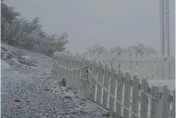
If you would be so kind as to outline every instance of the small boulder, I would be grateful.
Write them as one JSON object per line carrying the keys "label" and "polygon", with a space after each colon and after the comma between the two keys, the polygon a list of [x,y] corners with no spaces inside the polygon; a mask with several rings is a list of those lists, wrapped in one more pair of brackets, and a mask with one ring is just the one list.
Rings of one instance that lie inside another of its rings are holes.
{"label": "small boulder", "polygon": [[64,96],[64,98],[71,100],[72,100],[72,96]]}
{"label": "small boulder", "polygon": [[16,99],[15,98],[14,102],[22,102],[20,100]]}
{"label": "small boulder", "polygon": [[44,91],[49,91],[49,89],[47,88],[45,88]]}
{"label": "small boulder", "polygon": [[108,112],[109,113],[105,113],[104,112],[103,117],[110,117],[110,113]]}
{"label": "small boulder", "polygon": [[63,78],[61,82],[61,86],[62,86],[66,87],[66,82],[64,78]]}

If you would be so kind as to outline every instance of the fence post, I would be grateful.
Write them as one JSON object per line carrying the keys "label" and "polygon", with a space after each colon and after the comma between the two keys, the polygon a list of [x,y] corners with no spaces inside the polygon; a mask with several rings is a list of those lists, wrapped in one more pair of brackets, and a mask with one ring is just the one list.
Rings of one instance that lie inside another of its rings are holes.
{"label": "fence post", "polygon": [[[79,75],[78,74],[78,70],[76,70],[75,73],[75,92],[78,93],[78,86],[79,88],[78,79]],[[75,67],[78,68],[80,67],[78,61],[78,54],[77,57],[75,59]]]}
{"label": "fence post", "polygon": [[[65,76],[66,86],[68,86],[68,71],[69,70],[65,69]],[[68,55],[66,55],[65,58],[65,64],[64,64],[67,69],[68,67],[67,63],[68,59]]]}
{"label": "fence post", "polygon": [[[63,73],[63,68],[59,66],[58,65],[59,69],[59,81],[62,81]],[[59,62],[59,64],[63,66],[62,64],[63,62],[63,55],[61,55]]]}
{"label": "fence post", "polygon": [[173,100],[172,113],[172,117],[175,118],[175,89],[173,92]]}
{"label": "fence post", "polygon": [[[124,105],[128,108],[129,108],[130,102],[130,96],[131,86],[131,82],[130,84],[131,77],[128,71],[125,75],[125,82],[124,83],[125,89],[124,93],[125,91],[124,96]],[[129,111],[125,109],[124,110],[124,118],[129,118]]]}
{"label": "fence post", "polygon": [[[73,72],[69,70],[69,77],[70,83],[70,87],[73,88],[72,85],[73,87]],[[70,58],[69,69],[72,69],[72,64],[73,66],[72,61],[73,63],[72,59],[73,61],[73,56],[70,55]]]}
{"label": "fence post", "polygon": [[[93,85],[92,87],[93,75],[91,74],[92,70],[92,65],[91,61],[87,60],[87,69],[86,69],[88,81],[89,82],[88,85],[88,98],[86,99],[91,100],[92,100],[92,89]],[[91,71],[91,72],[90,73],[90,71]]]}
{"label": "fence post", "polygon": [[157,86],[152,86],[151,92],[152,96],[153,97],[157,99],[153,99],[152,97],[151,106],[151,118],[161,118],[158,116],[159,104],[159,90]]}
{"label": "fence post", "polygon": [[92,75],[93,73],[92,82],[92,101],[95,102],[96,100],[96,92],[97,94],[96,90],[97,82],[96,81],[97,77],[96,79],[97,75],[97,65],[96,61],[93,61],[92,68]]}
{"label": "fence post", "polygon": [[57,64],[55,63],[56,59],[54,56],[53,62],[53,66],[52,75],[54,76],[51,76],[55,79],[57,79]]}
{"label": "fence post", "polygon": [[162,74],[161,79],[165,79],[166,74],[165,67],[166,69],[165,62],[165,57],[162,57],[162,65],[161,63],[162,67],[162,69],[161,76]]}
{"label": "fence post", "polygon": [[[115,70],[112,66],[111,68],[110,81],[110,91],[111,95],[113,95],[115,98],[115,86],[116,72]],[[114,103],[115,99],[111,96],[110,96],[109,101],[109,109],[111,114],[115,113],[114,112],[114,107],[115,101]]]}
{"label": "fence post", "polygon": [[[77,70],[76,72],[77,78],[77,83],[76,90],[78,94],[80,94],[81,80],[81,70]],[[79,67],[83,66],[81,64],[81,57],[78,57],[77,60],[77,66]]]}
{"label": "fence post", "polygon": [[[62,75],[62,67],[61,69],[60,65],[58,65],[58,77],[59,81],[61,81]],[[60,54],[60,58],[59,56],[57,63],[58,61],[58,64],[61,64],[62,62],[62,58]]]}
{"label": "fence post", "polygon": [[[70,79],[70,70],[67,70],[67,84],[66,82],[68,88],[69,87],[70,87],[71,84]],[[67,62],[66,60],[67,64],[67,68],[70,68],[70,55],[67,55]]]}
{"label": "fence post", "polygon": [[[73,89],[76,93],[76,70],[73,70],[72,72],[73,76],[72,80],[73,88]],[[76,69],[76,56],[73,56],[72,67],[74,69]]]}
{"label": "fence post", "polygon": [[[89,98],[89,85],[88,72],[88,67],[86,67],[83,69],[84,73],[83,71],[84,75],[83,78],[84,76],[84,83],[83,81],[84,85],[84,96],[86,99]],[[87,60],[83,60],[86,62],[84,62],[84,66],[88,66],[88,61]]]}
{"label": "fence post", "polygon": [[56,74],[58,81],[60,78],[60,65],[59,67],[58,63],[60,63],[60,59],[61,58],[57,57],[56,62],[57,62],[57,67],[56,65],[57,74],[56,72],[57,76]]}
{"label": "fence post", "polygon": [[[119,70],[116,78],[117,82],[117,89],[116,94],[117,92],[117,98],[116,99],[122,103],[123,88],[124,75],[123,74],[121,71],[122,70]],[[120,104],[118,103],[116,103],[116,115],[117,117],[121,117],[121,112],[122,112],[121,108],[122,108]]]}
{"label": "fence post", "polygon": [[[97,103],[101,106],[102,90],[102,85],[98,84],[97,87]],[[102,79],[103,75],[103,68],[101,62],[99,62],[98,65],[98,82],[102,83],[103,77]]]}
{"label": "fence post", "polygon": [[[66,69],[62,68],[62,75],[61,82],[63,78],[64,79],[65,79],[65,75]],[[67,56],[63,55],[62,67],[63,65],[65,68],[65,61],[66,57]]]}
{"label": "fence post", "polygon": [[[80,84],[80,93],[84,98],[84,85],[85,81],[84,80],[86,76],[84,70],[82,68],[80,71],[81,77],[80,81],[81,79]],[[81,62],[81,67],[85,65],[83,64],[85,63],[82,57]]]}
{"label": "fence post", "polygon": [[[110,71],[108,66],[106,62],[105,64],[104,68],[105,67],[104,77],[104,81],[103,84],[104,82],[104,87],[108,90],[109,85],[109,81]],[[108,92],[105,90],[103,90],[103,106],[106,110],[108,107],[107,108],[108,101]]]}
{"label": "fence post", "polygon": [[[67,77],[68,83],[68,85],[67,83],[68,87],[71,87],[71,71],[69,69],[67,72],[68,76],[67,74],[68,79]],[[70,61],[71,56],[69,54],[68,56],[67,59],[68,57],[67,62],[67,67],[70,68],[71,66],[71,59]]]}
{"label": "fence post", "polygon": [[[138,109],[139,95],[139,89],[138,88],[139,84],[139,80],[135,74],[133,77],[133,81],[132,82],[133,86],[131,87],[133,87],[132,92],[132,112],[136,114],[138,114]],[[134,115],[132,115],[132,118],[138,118]]]}
{"label": "fence post", "polygon": [[170,92],[167,86],[165,85],[163,88],[163,96],[162,94],[160,104],[159,108],[160,106],[160,110],[159,114],[161,115],[160,118],[168,118],[169,116],[169,104],[170,106],[169,94]]}
{"label": "fence post", "polygon": [[143,92],[141,94],[141,117],[143,118],[147,118],[148,108],[148,96],[144,93],[148,93],[148,83],[144,78],[142,81],[142,86],[141,87]]}

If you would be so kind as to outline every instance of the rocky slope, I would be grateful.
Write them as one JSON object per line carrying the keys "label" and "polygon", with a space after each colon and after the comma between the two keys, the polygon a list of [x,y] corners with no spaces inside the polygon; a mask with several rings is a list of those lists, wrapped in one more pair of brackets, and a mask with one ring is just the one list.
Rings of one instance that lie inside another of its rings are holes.
{"label": "rocky slope", "polygon": [[4,118],[103,118],[106,112],[85,100],[77,97],[70,91],[66,91],[66,88],[59,86],[58,81],[52,78],[51,69],[52,71],[52,59],[43,55],[35,53],[21,49],[16,48],[3,44],[2,43],[1,50],[1,68],[2,68],[1,72],[2,77],[1,78],[1,117]]}

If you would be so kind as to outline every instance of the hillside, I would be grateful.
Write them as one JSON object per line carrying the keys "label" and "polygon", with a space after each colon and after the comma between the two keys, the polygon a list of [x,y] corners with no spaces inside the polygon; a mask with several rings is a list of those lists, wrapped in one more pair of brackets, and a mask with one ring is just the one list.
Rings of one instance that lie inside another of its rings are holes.
{"label": "hillside", "polygon": [[1,88],[1,110],[2,118],[100,118],[104,117],[104,111],[93,104],[83,99],[77,97],[70,91],[63,87],[59,86],[58,81],[52,78],[52,59],[46,56],[28,51],[21,49],[15,48],[8,45],[2,44],[1,47],[1,69],[2,67]]}

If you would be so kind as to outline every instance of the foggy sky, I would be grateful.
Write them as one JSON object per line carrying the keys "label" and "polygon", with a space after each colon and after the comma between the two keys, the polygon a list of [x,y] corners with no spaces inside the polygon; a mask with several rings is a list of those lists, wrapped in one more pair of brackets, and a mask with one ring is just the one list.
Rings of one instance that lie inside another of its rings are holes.
{"label": "foggy sky", "polygon": [[[60,34],[63,32],[67,32],[69,36],[68,40],[71,42],[67,45],[68,49],[74,52],[83,52],[87,48],[91,46],[96,43],[99,43],[109,48],[116,46],[126,47],[130,45],[134,45],[140,43],[142,43],[148,46],[151,46],[160,52],[160,39],[159,4],[159,0],[7,0],[4,2],[15,8],[16,11],[20,12],[24,19],[31,20],[37,16],[40,18],[40,22],[43,26],[44,31],[51,34]],[[171,53],[175,52],[174,51],[175,38],[174,37],[174,20],[175,16],[174,9],[174,0],[170,0],[170,35]]]}

